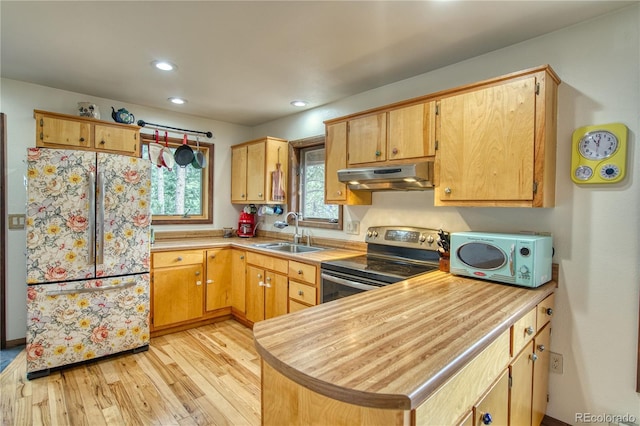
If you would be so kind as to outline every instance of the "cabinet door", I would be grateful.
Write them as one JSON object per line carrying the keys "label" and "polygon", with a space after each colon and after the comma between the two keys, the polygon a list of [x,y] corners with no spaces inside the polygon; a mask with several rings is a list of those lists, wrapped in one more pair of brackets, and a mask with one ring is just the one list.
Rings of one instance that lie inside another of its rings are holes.
{"label": "cabinet door", "polygon": [[537,358],[533,366],[533,390],[532,413],[532,425],[539,426],[541,423],[545,414],[547,406],[548,381],[550,357],[550,325],[548,322],[543,329],[539,333],[534,340],[534,348]]}
{"label": "cabinet door", "polygon": [[286,314],[287,313],[288,293],[288,280],[287,276],[275,273],[276,272],[266,271],[265,292],[265,296],[264,319],[267,319]]}
{"label": "cabinet door", "polygon": [[243,145],[242,147],[232,148],[231,183],[231,201],[237,203],[244,203],[247,199],[247,147]]}
{"label": "cabinet door", "polygon": [[440,180],[436,196],[441,200],[460,201],[468,200],[513,201],[533,199],[535,104],[536,106],[535,77],[530,77],[441,99],[439,156],[440,166]]}
{"label": "cabinet door", "polygon": [[129,129],[121,127],[114,127],[95,124],[95,130],[94,143],[96,148],[128,154],[139,154],[139,131],[136,129]]}
{"label": "cabinet door", "polygon": [[230,306],[231,302],[231,249],[215,249],[213,250],[207,250],[206,254],[207,264],[206,297],[206,311],[210,311]]}
{"label": "cabinet door", "polygon": [[203,315],[203,287],[202,283],[203,269],[202,263],[177,267],[154,269],[153,278],[153,326],[158,327],[198,318]]}
{"label": "cabinet door", "polygon": [[36,128],[37,130],[36,141],[37,146],[47,147],[53,145],[62,145],[72,147],[91,147],[90,130],[90,124],[83,122],[58,118],[36,115],[37,124]]}
{"label": "cabinet door", "polygon": [[533,352],[533,342],[529,342],[509,367],[511,377],[510,402],[510,424],[513,425],[523,426],[531,424],[532,392],[533,370],[533,362],[532,358]]}
{"label": "cabinet door", "polygon": [[246,176],[247,184],[247,201],[256,202],[263,202],[265,199],[265,181],[266,143],[263,142],[252,144],[247,146],[247,171]]}
{"label": "cabinet door", "polygon": [[338,170],[343,169],[347,167],[346,155],[347,145],[347,122],[342,122],[326,126],[325,155],[325,204],[337,203],[346,201],[347,195],[347,189],[346,184],[339,182],[337,175]]}
{"label": "cabinet door", "polygon": [[348,121],[348,162],[350,165],[364,163],[372,163],[386,160],[386,124],[387,114],[385,112],[377,114],[363,117]]}
{"label": "cabinet door", "polygon": [[265,298],[264,294],[265,278],[265,270],[248,264],[246,271],[246,319],[254,323],[264,319]]}
{"label": "cabinet door", "polygon": [[414,105],[389,111],[389,133],[388,140],[387,159],[391,160],[417,158],[435,155],[435,100],[429,103]]}
{"label": "cabinet door", "polygon": [[491,424],[495,426],[508,425],[508,412],[509,380],[508,372],[506,369],[500,379],[475,407],[475,425],[479,426]]}
{"label": "cabinet door", "polygon": [[246,255],[245,251],[233,249],[231,252],[232,259],[231,260],[231,303],[232,307],[243,313],[246,311],[246,304],[245,293],[246,289],[245,285],[246,281]]}

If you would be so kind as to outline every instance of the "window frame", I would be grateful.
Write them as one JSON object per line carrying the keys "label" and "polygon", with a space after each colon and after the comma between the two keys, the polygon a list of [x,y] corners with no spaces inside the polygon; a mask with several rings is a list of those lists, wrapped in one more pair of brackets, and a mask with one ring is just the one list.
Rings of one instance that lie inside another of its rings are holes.
{"label": "window frame", "polygon": [[[152,214],[152,225],[189,224],[213,224],[213,178],[214,174],[213,170],[214,160],[214,144],[210,143],[200,143],[200,148],[205,155],[207,165],[202,171],[202,214],[198,215],[189,215],[185,217],[180,215],[156,215]],[[146,145],[155,141],[155,135],[141,132],[141,144]],[[167,137],[167,142],[170,147],[177,148],[184,142],[182,138]],[[197,142],[189,139],[186,142],[195,150],[197,146]],[[160,143],[164,142],[164,138],[162,138]]]}
{"label": "window frame", "polygon": [[[311,137],[292,141],[289,142],[289,183],[290,193],[288,205],[288,211],[301,211],[300,174],[301,154],[303,149],[321,146],[325,146],[325,135]],[[342,230],[343,222],[343,206],[338,204],[338,222],[332,222],[320,219],[308,220],[303,217],[299,222],[300,226],[315,228],[338,230]],[[326,178],[325,181],[325,195],[324,199],[326,200]]]}

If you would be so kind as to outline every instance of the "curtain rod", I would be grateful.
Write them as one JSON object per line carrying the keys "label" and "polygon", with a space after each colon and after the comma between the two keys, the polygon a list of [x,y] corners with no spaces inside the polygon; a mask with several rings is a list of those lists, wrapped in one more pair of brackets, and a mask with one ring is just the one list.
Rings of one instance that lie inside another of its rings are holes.
{"label": "curtain rod", "polygon": [[196,135],[204,135],[208,138],[215,138],[212,132],[208,131],[207,132],[192,130],[184,129],[158,124],[142,121],[144,120],[138,120],[137,125],[141,127],[148,127],[153,128],[157,130],[169,129],[181,132],[188,133]]}

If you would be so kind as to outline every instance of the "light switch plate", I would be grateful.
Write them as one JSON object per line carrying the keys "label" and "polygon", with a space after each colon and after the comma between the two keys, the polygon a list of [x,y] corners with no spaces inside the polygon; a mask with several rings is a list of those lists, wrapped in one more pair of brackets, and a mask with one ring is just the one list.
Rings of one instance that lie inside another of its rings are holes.
{"label": "light switch plate", "polygon": [[360,222],[358,221],[347,221],[346,224],[345,228],[345,232],[349,234],[358,235],[359,233],[360,226]]}
{"label": "light switch plate", "polygon": [[8,228],[11,229],[24,229],[25,227],[25,214],[9,214],[8,217]]}

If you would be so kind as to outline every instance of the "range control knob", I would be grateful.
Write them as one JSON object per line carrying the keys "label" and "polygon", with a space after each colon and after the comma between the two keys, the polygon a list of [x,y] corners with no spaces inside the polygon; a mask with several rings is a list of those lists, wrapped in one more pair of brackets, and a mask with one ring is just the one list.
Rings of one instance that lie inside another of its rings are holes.
{"label": "range control knob", "polygon": [[432,244],[434,242],[434,238],[431,234],[429,235],[428,235],[427,239],[427,243]]}
{"label": "range control knob", "polygon": [[425,242],[426,238],[424,234],[421,234],[419,238],[419,242],[421,242],[421,243]]}
{"label": "range control knob", "polygon": [[525,257],[529,256],[530,254],[530,249],[526,247],[522,247],[520,250],[520,254]]}
{"label": "range control knob", "polygon": [[529,271],[528,267],[523,265],[519,268],[519,272],[524,275],[528,273]]}
{"label": "range control knob", "polygon": [[374,230],[373,232],[373,236],[375,239],[378,235],[378,232]]}

